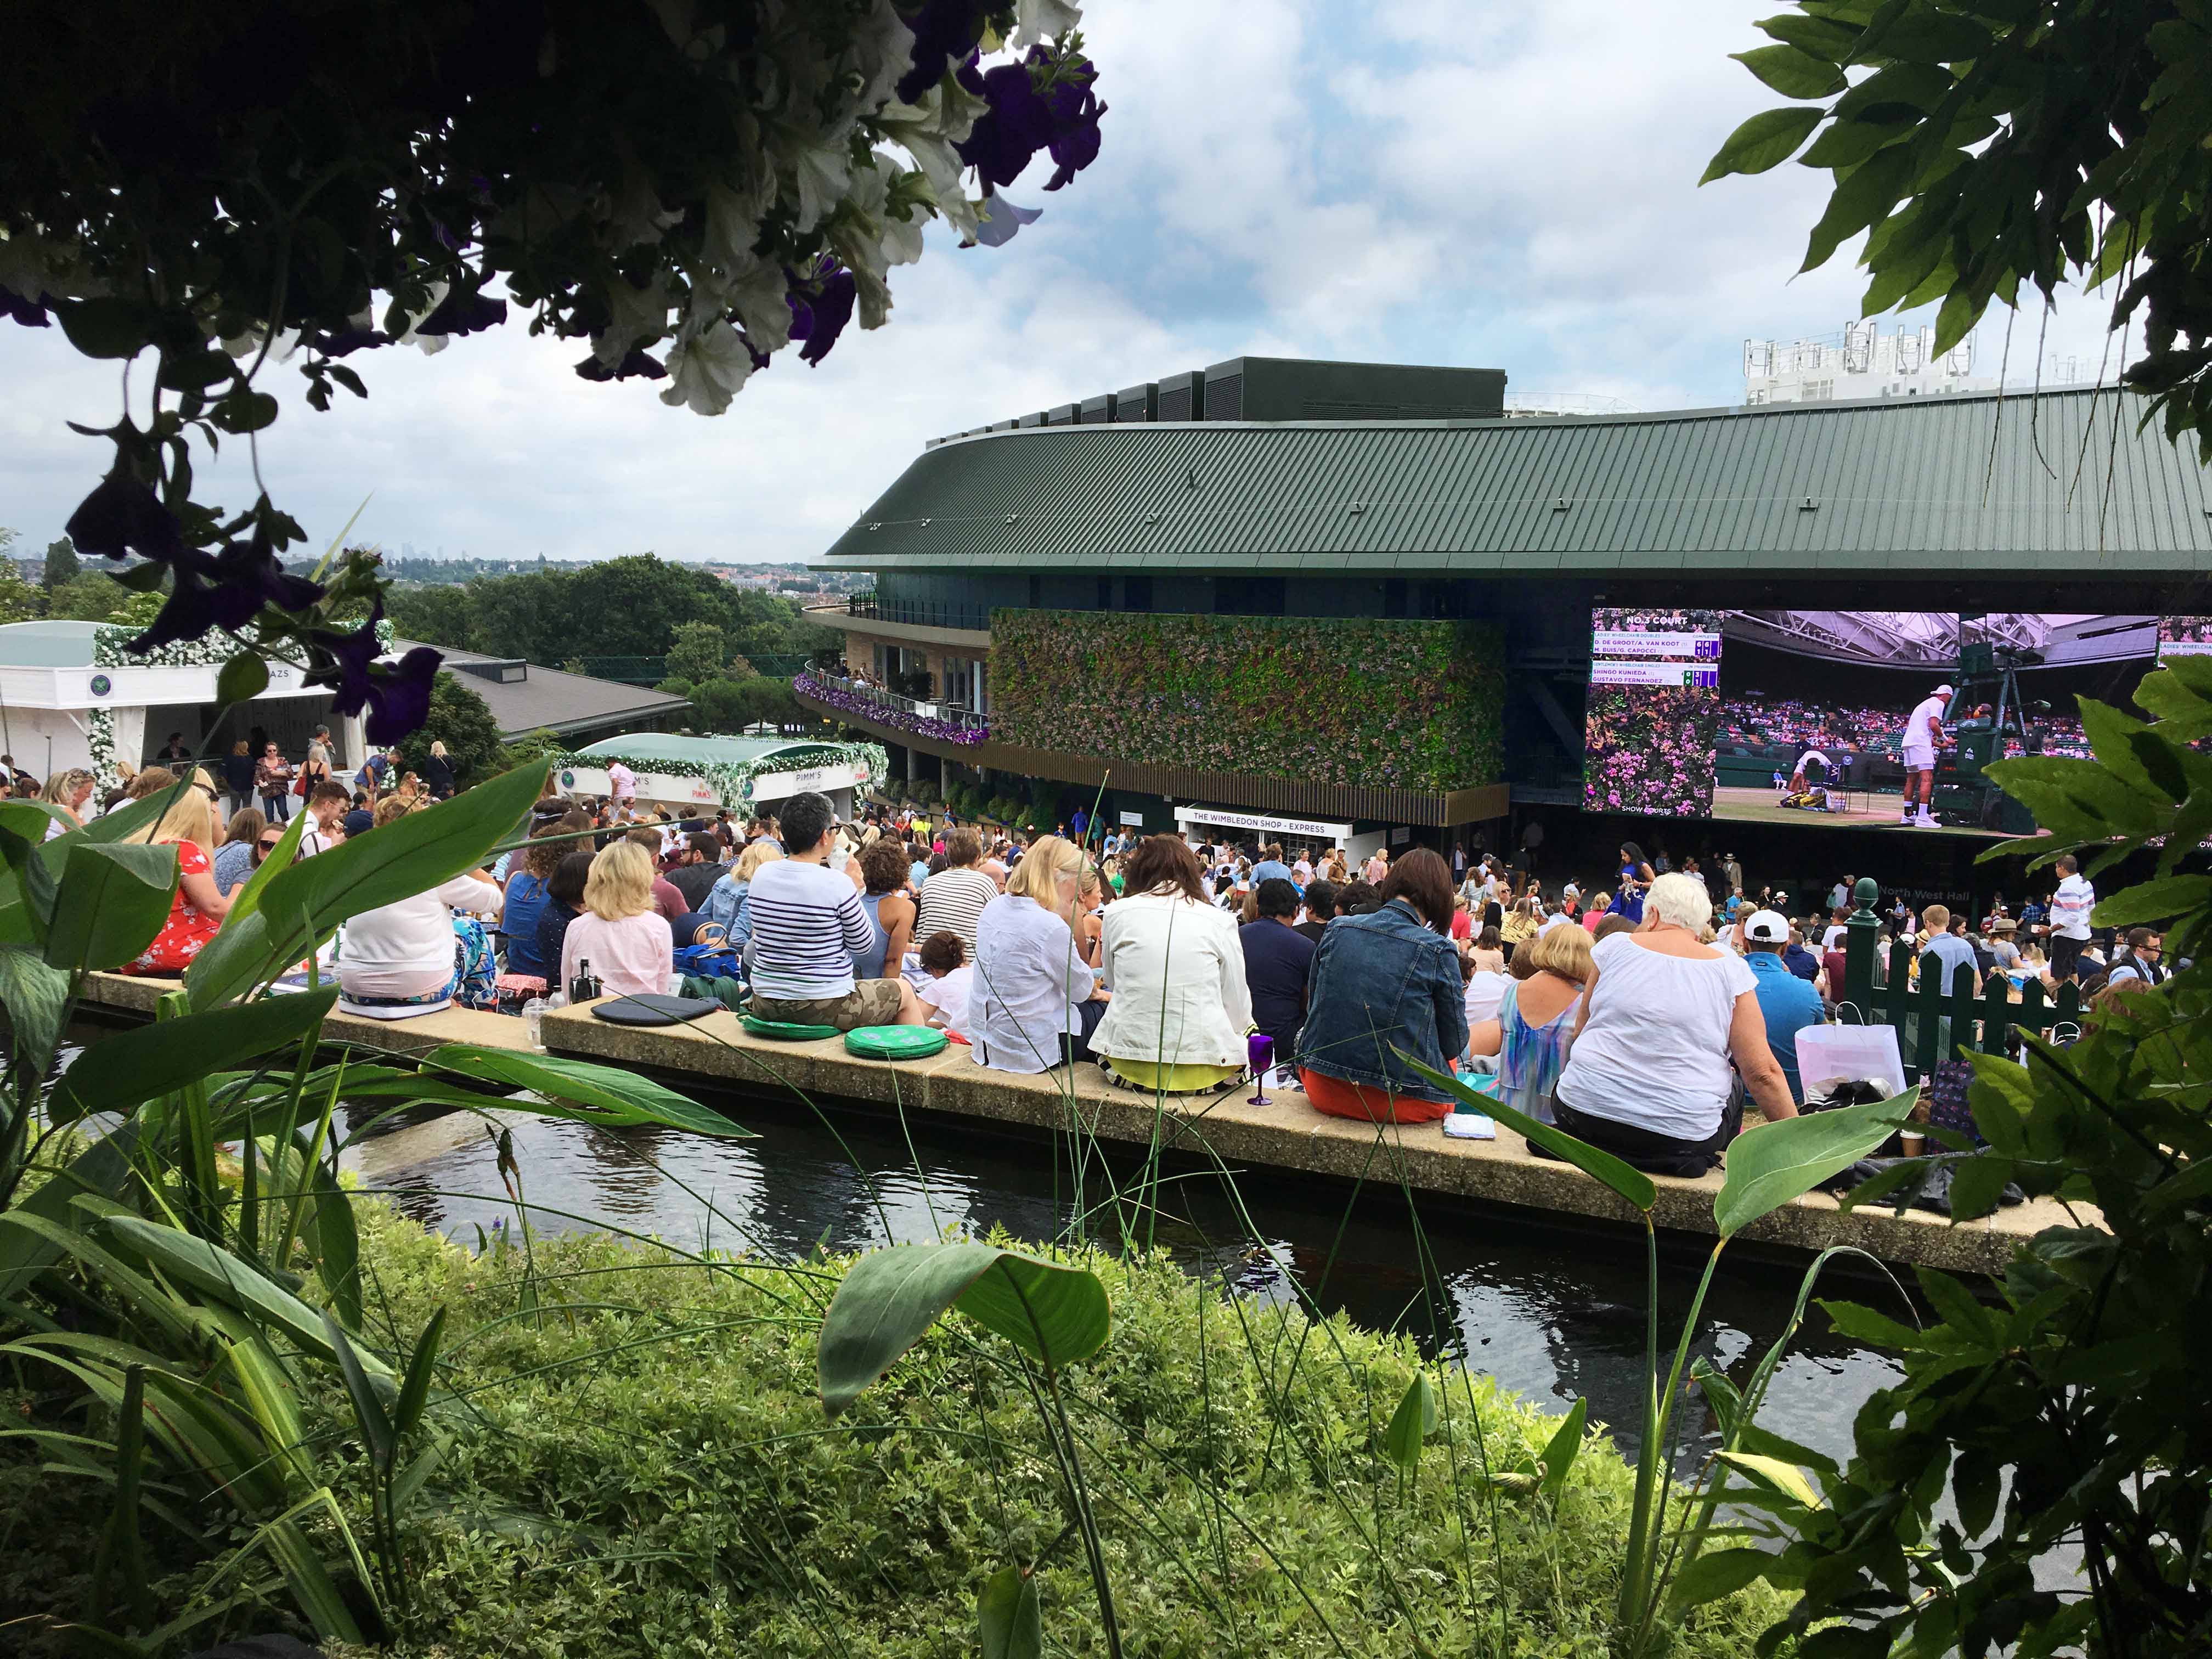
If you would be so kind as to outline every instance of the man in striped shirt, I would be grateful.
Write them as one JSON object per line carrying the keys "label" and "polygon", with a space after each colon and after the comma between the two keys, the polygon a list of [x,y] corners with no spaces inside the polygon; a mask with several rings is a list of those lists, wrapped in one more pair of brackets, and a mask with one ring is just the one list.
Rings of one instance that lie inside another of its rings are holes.
{"label": "man in striped shirt", "polygon": [[779,815],[785,859],[762,866],[753,878],[747,905],[752,931],[748,952],[752,995],[750,1011],[758,1018],[790,1024],[833,1026],[842,1031],[872,1025],[924,1024],[927,1012],[902,977],[855,980],[852,956],[876,943],[877,932],[850,878],[826,864],[838,837],[834,811],[827,797],[811,791],[787,799]]}
{"label": "man in striped shirt", "polygon": [[975,958],[977,924],[983,908],[1000,895],[1000,884],[981,866],[982,848],[979,834],[971,828],[952,830],[946,842],[946,867],[930,876],[922,887],[914,937],[926,939],[938,931],[951,931],[960,937],[971,961]]}

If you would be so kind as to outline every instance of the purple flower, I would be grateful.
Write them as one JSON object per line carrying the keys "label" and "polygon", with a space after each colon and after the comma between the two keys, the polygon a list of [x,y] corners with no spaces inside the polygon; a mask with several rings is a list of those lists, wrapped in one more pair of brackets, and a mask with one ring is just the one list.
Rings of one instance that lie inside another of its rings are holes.
{"label": "purple flower", "polygon": [[50,319],[46,305],[20,294],[3,285],[0,285],[0,313],[21,325],[30,327],[50,326]]}
{"label": "purple flower", "polygon": [[216,627],[234,633],[246,628],[265,605],[288,611],[303,611],[324,596],[323,586],[284,570],[265,524],[258,521],[250,538],[227,542],[213,556],[197,550],[183,549],[170,560],[172,592],[152,624],[126,647],[144,653],[170,642],[198,638]]}
{"label": "purple flower", "polygon": [[507,316],[507,301],[485,297],[479,290],[455,287],[416,328],[416,334],[428,337],[463,336],[503,324]]}
{"label": "purple flower", "polygon": [[987,246],[1001,246],[1012,239],[1022,227],[1041,218],[1043,210],[1020,207],[1004,198],[987,190],[983,198],[988,215],[978,227],[975,234],[976,243]]}
{"label": "purple flower", "polygon": [[419,727],[428,717],[431,687],[443,657],[429,647],[416,647],[390,668],[378,665],[382,647],[376,632],[384,613],[380,597],[368,620],[349,635],[319,630],[312,638],[318,656],[325,659],[312,677],[316,682],[335,685],[331,711],[348,718],[368,708],[365,735],[372,744],[395,743]]}
{"label": "purple flower", "polygon": [[663,363],[641,348],[633,348],[623,359],[620,363],[611,368],[601,362],[596,356],[588,356],[575,366],[575,374],[587,380],[601,382],[636,377],[654,380],[665,379],[667,372]]}
{"label": "purple flower", "polygon": [[392,337],[375,328],[357,328],[349,326],[343,330],[320,332],[310,343],[326,358],[341,358],[360,349],[377,348],[392,343]]}
{"label": "purple flower", "polygon": [[1055,134],[1053,106],[1036,92],[1027,62],[1000,64],[981,74],[981,94],[989,106],[976,120],[967,140],[954,147],[963,161],[975,167],[987,185],[1002,186],[1012,183],[1037,150],[1046,148]]}
{"label": "purple flower", "polygon": [[179,521],[159,500],[149,485],[119,465],[76,507],[64,529],[79,550],[119,560],[133,553],[160,562],[173,562],[186,551]]}
{"label": "purple flower", "polygon": [[811,365],[817,365],[828,354],[850,319],[858,288],[851,272],[832,259],[825,258],[811,279],[803,279],[794,275],[787,301],[793,317],[791,337],[806,341],[799,357]]}
{"label": "purple flower", "polygon": [[919,8],[907,10],[903,17],[915,38],[910,69],[897,82],[894,92],[901,102],[914,103],[940,79],[953,59],[972,54],[980,40],[986,19],[986,9],[975,0],[923,0]]}

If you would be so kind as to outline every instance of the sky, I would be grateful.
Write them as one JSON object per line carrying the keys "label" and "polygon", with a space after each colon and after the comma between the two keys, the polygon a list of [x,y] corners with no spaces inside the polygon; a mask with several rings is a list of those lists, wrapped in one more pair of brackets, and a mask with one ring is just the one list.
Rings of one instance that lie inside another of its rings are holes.
{"label": "sky", "polygon": [[[583,560],[649,550],[682,560],[801,561],[823,551],[933,437],[1247,354],[1503,368],[1512,395],[1582,394],[1649,410],[1740,403],[1744,339],[1836,335],[1859,308],[1854,243],[1819,271],[1795,276],[1831,178],[1796,165],[1697,186],[1710,155],[1740,120],[1781,100],[1726,55],[1767,42],[1751,25],[1774,0],[1699,0],[1683,7],[1618,0],[1090,0],[1084,23],[1108,110],[1100,159],[1062,191],[1043,193],[1044,157],[1006,195],[1046,212],[1004,248],[963,250],[937,228],[920,264],[893,270],[894,313],[882,331],[849,330],[817,368],[784,353],[717,418],[662,405],[648,382],[592,385],[574,376],[580,343],[531,338],[519,321],[427,357],[405,347],[353,357],[371,396],[308,410],[285,369],[262,379],[287,406],[260,446],[263,477],[319,549],[360,509],[349,540],[421,553]],[[65,426],[109,424],[121,404],[115,367],[78,360],[59,331],[0,326],[0,520],[34,550],[52,538],[102,469],[104,445]],[[2118,366],[2098,299],[2064,295],[2056,311],[1984,320],[1976,368],[2025,386],[2056,355]],[[198,469],[226,506],[250,501],[252,483],[234,453]]]}

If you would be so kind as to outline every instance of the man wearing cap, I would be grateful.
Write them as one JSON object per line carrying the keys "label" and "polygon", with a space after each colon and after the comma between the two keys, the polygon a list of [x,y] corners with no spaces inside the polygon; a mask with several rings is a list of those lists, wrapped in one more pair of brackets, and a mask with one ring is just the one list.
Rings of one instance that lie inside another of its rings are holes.
{"label": "man wearing cap", "polygon": [[1759,909],[1743,926],[1745,959],[1755,977],[1754,991],[1764,1022],[1770,1048],[1789,1085],[1793,1100],[1802,1104],[1803,1096],[1796,1050],[1796,1034],[1802,1029],[1824,1023],[1825,1016],[1821,998],[1813,984],[1791,971],[1781,954],[1791,938],[1790,924],[1784,915],[1771,909]]}
{"label": "man wearing cap", "polygon": [[1907,717],[1902,740],[1902,760],[1905,771],[1903,825],[1924,828],[1939,827],[1930,810],[1937,750],[1948,741],[1942,722],[1955,689],[1948,683],[1938,685]]}

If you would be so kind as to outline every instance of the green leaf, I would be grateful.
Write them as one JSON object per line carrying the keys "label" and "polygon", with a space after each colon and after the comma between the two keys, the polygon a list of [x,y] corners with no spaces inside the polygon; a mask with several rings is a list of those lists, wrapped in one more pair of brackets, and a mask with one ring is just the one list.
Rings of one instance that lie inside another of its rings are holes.
{"label": "green leaf", "polygon": [[1838,119],[1832,123],[1799,159],[1803,166],[1838,169],[1861,165],[1916,128],[1920,124],[1909,119],[1881,120]]}
{"label": "green leaf", "polygon": [[1556,1504],[1581,1450],[1588,1407],[1587,1397],[1578,1397],[1542,1451],[1539,1460],[1545,1471],[1541,1487],[1547,1497]]}
{"label": "green leaf", "polygon": [[1789,159],[1826,113],[1819,107],[1783,107],[1765,111],[1742,123],[1723,144],[1699,179],[1700,185],[1735,173],[1754,174],[1766,171]]}
{"label": "green leaf", "polygon": [[2029,1156],[2025,1120],[2034,1106],[2033,1090],[2026,1067],[1998,1055],[1969,1053],[1966,1056],[1975,1072],[1969,1095],[1978,1130],[1996,1152],[2008,1159]]}
{"label": "green leaf", "polygon": [[[266,663],[254,652],[248,650],[235,653],[225,663],[217,678],[217,702],[226,704],[242,702],[257,696],[268,687],[270,677]],[[304,811],[295,816],[302,820],[307,816]]]}
{"label": "green leaf", "polygon": [[241,435],[262,430],[275,422],[281,410],[276,397],[240,386],[226,395],[212,405],[208,417],[222,431]]}
{"label": "green leaf", "polygon": [[[0,1216],[0,1223],[34,1221],[52,1227],[73,1229],[81,1213],[71,1202],[82,1194],[112,1201],[118,1198],[132,1176],[132,1159],[141,1134],[141,1124],[132,1120],[79,1152],[74,1159]],[[33,1225],[0,1226],[0,1304],[16,1299],[41,1272],[63,1259],[67,1252],[56,1237]]]}
{"label": "green leaf", "polygon": [[71,345],[82,355],[100,359],[128,360],[144,349],[151,338],[151,319],[144,305],[115,296],[54,301],[53,308]]}
{"label": "green leaf", "polygon": [[[331,1176],[331,1171],[318,1161],[313,1170],[314,1252],[319,1278],[331,1300],[331,1309],[349,1329],[360,1330],[363,1311],[358,1231],[349,1198]],[[304,1163],[307,1148],[304,1132],[295,1141]]]}
{"label": "green leaf", "polygon": [[1823,19],[1796,13],[1787,13],[1757,21],[1755,27],[1777,40],[1799,48],[1802,52],[1832,64],[1841,64],[1856,46],[1860,31]]}
{"label": "green leaf", "polygon": [[202,351],[180,354],[164,350],[156,380],[160,386],[181,392],[204,392],[206,388],[237,377],[240,371],[228,353],[211,346]]}
{"label": "green leaf", "polygon": [[656,1124],[723,1138],[755,1138],[753,1133],[678,1093],[629,1070],[574,1059],[457,1044],[443,1046],[423,1059],[422,1066],[539,1093],[563,1104],[529,1106],[541,1115],[615,1127]]}
{"label": "green leaf", "polygon": [[1425,1371],[1416,1370],[1385,1432],[1384,1452],[1390,1461],[1408,1472],[1416,1467],[1425,1436],[1433,1431],[1438,1418],[1438,1402],[1436,1390]]}
{"label": "green leaf", "polygon": [[1860,1304],[1822,1300],[1818,1304],[1826,1312],[1836,1332],[1856,1341],[1908,1352],[1925,1346],[1922,1334]]}
{"label": "green leaf", "polygon": [[[48,874],[58,882],[76,848],[88,844],[118,843],[160,817],[174,798],[174,791],[165,791],[120,806],[85,826],[40,844],[36,855]],[[23,901],[19,881],[10,873],[0,876],[0,944],[31,944],[36,940],[32,916]]]}
{"label": "green leaf", "polygon": [[1864,62],[1887,58],[1913,64],[1952,64],[1979,58],[1987,53],[1993,43],[1988,30],[1967,19],[1926,5],[1899,9],[1886,25],[1878,22],[1863,38],[1853,61]]}
{"label": "green leaf", "polygon": [[1986,1532],[1994,1519],[2000,1494],[2002,1471],[1998,1458],[1985,1448],[1972,1445],[1962,1449],[1953,1469],[1953,1490],[1962,1529],[1968,1540],[1978,1538]]}
{"label": "green leaf", "polygon": [[999,1570],[987,1581],[977,1600],[977,1615],[982,1659],[1041,1659],[1043,1649],[1040,1599],[1035,1580],[1011,1564]]}
{"label": "green leaf", "polygon": [[2212,876],[2185,874],[2134,884],[2098,902],[2092,915],[2096,926],[2120,928],[2164,922],[2212,905]]}
{"label": "green leaf", "polygon": [[1732,58],[1743,64],[1764,83],[1784,96],[1798,99],[1824,99],[1845,89],[1846,81],[1832,61],[1826,61],[1790,45],[1783,44],[1729,54]]}
{"label": "green leaf", "polygon": [[1881,151],[1841,174],[1821,218],[1811,232],[1801,273],[1823,264],[1844,240],[1886,217],[1911,185],[1911,158],[1909,149],[1900,147]]}
{"label": "green leaf", "polygon": [[1756,1548],[1736,1548],[1717,1551],[1706,1551],[1695,1556],[1676,1572],[1670,1591],[1670,1606],[1678,1613],[1731,1595],[1759,1578],[1778,1560],[1774,1555]]}
{"label": "green leaf", "polygon": [[547,770],[542,762],[521,767],[429,808],[413,813],[313,858],[282,869],[260,895],[259,908],[276,926],[296,934],[321,937],[353,915],[415,896],[484,864],[490,852],[521,823],[542,790]]}
{"label": "green leaf", "polygon": [[394,1432],[403,1439],[416,1427],[427,1402],[447,1312],[442,1304],[434,1313],[416,1345],[392,1418]]}
{"label": "green leaf", "polygon": [[51,1098],[55,1121],[61,1123],[94,1111],[127,1111],[248,1057],[266,1054],[311,1038],[337,998],[337,987],[314,992],[278,995],[248,1003],[199,1012],[101,1036],[88,1046],[64,1075]]}
{"label": "green leaf", "polygon": [[1727,1150],[1723,1188],[1715,1202],[1715,1222],[1723,1240],[1870,1154],[1908,1117],[1918,1095],[1917,1087],[1891,1099],[1770,1122],[1739,1135]]}
{"label": "green leaf", "polygon": [[[259,1322],[276,1328],[313,1356],[338,1364],[338,1352],[330,1340],[323,1316],[239,1258],[184,1231],[128,1214],[108,1214],[100,1224],[118,1244],[143,1258],[166,1275],[222,1301]],[[389,1386],[389,1370],[373,1355],[363,1355],[358,1363]]]}
{"label": "green leaf", "polygon": [[1957,1279],[1935,1269],[1919,1266],[1914,1272],[1923,1291],[1942,1318],[1961,1335],[1984,1344],[1994,1343],[1999,1333],[1994,1315]]}
{"label": "green leaf", "polygon": [[15,1062],[31,1073],[42,1075],[52,1061],[61,1032],[70,994],[70,976],[46,963],[36,952],[21,945],[0,945],[0,1001],[12,1024]]}
{"label": "green leaf", "polygon": [[1993,1212],[2000,1205],[2002,1191],[2013,1175],[2013,1161],[1991,1151],[1956,1160],[1952,1166],[1951,1202],[1954,1222],[1975,1221]]}
{"label": "green leaf", "polygon": [[1402,1050],[1395,1050],[1401,1059],[1432,1082],[1566,1161],[1584,1170],[1638,1209],[1648,1212],[1656,1201],[1656,1188],[1647,1174],[1554,1127],[1540,1122],[1501,1101],[1480,1093],[1449,1075],[1432,1070]]}
{"label": "green leaf", "polygon": [[1054,1369],[1084,1358],[1104,1344],[1110,1327],[1110,1310],[1103,1285],[1088,1269],[974,1242],[895,1246],[863,1255],[848,1273],[823,1319],[818,1342],[818,1376],[825,1412],[833,1418],[843,1411],[930,1328],[949,1307],[957,1309],[1017,1345],[1030,1358]]}
{"label": "green leaf", "polygon": [[1901,1201],[1899,1211],[1901,1215],[1929,1182],[1935,1159],[1929,1158],[1900,1160],[1843,1194],[1839,1200],[1839,1208],[1848,1212],[1863,1203],[1871,1203],[1911,1186],[1913,1191]]}
{"label": "green leaf", "polygon": [[1810,1510],[1820,1509],[1825,1502],[1800,1468],[1784,1460],[1741,1451],[1721,1451],[1716,1457],[1749,1475],[1753,1480]]}
{"label": "green leaf", "polygon": [[174,846],[84,843],[72,848],[66,863],[45,947],[47,963],[65,971],[112,969],[133,960],[150,944],[167,921],[179,878],[179,858]]}

